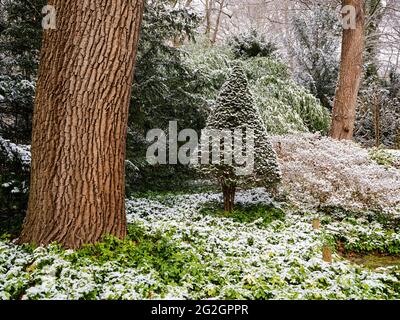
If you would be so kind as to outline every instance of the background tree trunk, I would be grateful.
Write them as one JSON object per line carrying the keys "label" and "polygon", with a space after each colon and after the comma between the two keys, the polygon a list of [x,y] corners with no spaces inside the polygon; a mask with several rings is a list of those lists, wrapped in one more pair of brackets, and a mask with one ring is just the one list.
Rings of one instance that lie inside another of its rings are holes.
{"label": "background tree trunk", "polygon": [[224,1],[226,0],[220,0],[219,3],[219,8],[215,25],[214,31],[212,36],[211,43],[213,45],[216,43],[218,34],[220,27],[221,22],[221,18],[223,11],[225,2],[224,4]]}
{"label": "background tree trunk", "polygon": [[229,186],[223,185],[222,190],[223,188],[224,206],[224,211],[227,212],[231,213],[232,212],[234,208],[234,204],[236,191],[236,187],[234,186]]}
{"label": "background tree trunk", "polygon": [[143,0],[92,0],[71,2],[59,0],[49,1],[57,10],[57,29],[46,31],[44,37],[36,92],[32,144],[32,173],[28,213],[24,223],[20,241],[42,245],[57,242],[69,248],[76,248],[87,243],[95,243],[108,234],[123,238],[126,234],[124,163],[128,112],[137,46],[143,10]]}
{"label": "background tree trunk", "polygon": [[343,6],[350,5],[355,7],[357,16],[356,21],[356,29],[344,29],[343,32],[341,59],[339,80],[335,100],[332,118],[331,137],[338,140],[346,139],[351,140],[353,136],[356,110],[357,98],[360,86],[363,64],[363,55],[365,39],[364,31],[365,27],[364,6],[363,0],[342,0]]}
{"label": "background tree trunk", "polygon": [[374,96],[371,103],[372,103],[373,108],[373,112],[375,137],[375,146],[379,148],[382,142],[381,121],[381,108],[379,99],[380,98],[375,95]]}
{"label": "background tree trunk", "polygon": [[207,36],[207,40],[210,41],[211,41],[210,37],[211,31],[211,18],[212,2],[214,0],[205,0],[205,19],[206,23],[205,34]]}

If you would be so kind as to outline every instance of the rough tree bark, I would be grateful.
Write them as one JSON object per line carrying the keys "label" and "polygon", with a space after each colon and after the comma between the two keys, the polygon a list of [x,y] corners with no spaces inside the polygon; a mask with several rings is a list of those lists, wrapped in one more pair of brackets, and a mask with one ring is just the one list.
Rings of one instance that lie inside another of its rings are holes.
{"label": "rough tree bark", "polygon": [[363,64],[363,53],[365,44],[365,37],[364,33],[365,27],[364,0],[342,0],[343,6],[352,5],[356,10],[356,29],[343,29],[341,61],[339,78],[333,111],[331,130],[331,137],[340,140],[346,139],[350,141],[353,137],[357,98],[360,86]]}
{"label": "rough tree bark", "polygon": [[126,235],[125,196],[124,168],[128,111],[138,39],[143,11],[143,0],[96,0],[74,1],[53,0],[48,2],[55,7],[57,14],[57,30],[45,31],[36,92],[32,144],[32,172],[28,212],[19,241],[44,245],[57,242],[68,248],[76,248],[87,243],[95,243],[107,234],[121,238]]}
{"label": "rough tree bark", "polygon": [[223,185],[222,187],[224,202],[224,211],[230,213],[232,212],[234,208],[234,204],[236,192],[236,186],[231,186]]}

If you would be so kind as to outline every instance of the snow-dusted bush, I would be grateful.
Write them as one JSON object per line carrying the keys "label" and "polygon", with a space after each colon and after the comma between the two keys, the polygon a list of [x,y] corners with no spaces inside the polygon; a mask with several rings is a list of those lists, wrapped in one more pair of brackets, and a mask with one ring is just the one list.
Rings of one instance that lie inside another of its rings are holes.
{"label": "snow-dusted bush", "polygon": [[325,207],[340,207],[350,210],[377,210],[400,214],[400,170],[383,166],[370,159],[368,150],[363,148],[352,142],[337,141],[315,134],[303,134],[275,137],[273,139],[283,173],[283,187],[292,201],[304,207],[312,208]]}
{"label": "snow-dusted bush", "polygon": [[28,191],[29,178],[31,154],[30,153],[30,146],[18,145],[4,139],[0,135],[0,202],[1,204],[0,213],[4,212],[4,213],[9,214],[23,211],[26,206]]}
{"label": "snow-dusted bush", "polygon": [[[303,87],[291,80],[287,66],[276,58],[266,57],[253,57],[243,60],[243,65],[249,80],[249,88],[253,95],[255,103],[261,114],[269,133],[276,134],[284,134],[298,132],[328,132],[330,121],[329,113],[312,94]],[[187,64],[194,70],[200,73],[209,80],[210,85],[206,93],[207,99],[212,100],[216,99],[219,89],[228,77],[230,67],[235,61],[234,56],[228,47],[214,47],[208,50],[195,46],[186,48],[189,52],[187,56]]]}
{"label": "snow-dusted bush", "polygon": [[[228,164],[225,155],[226,150],[220,150],[219,158],[223,160],[220,163],[202,164],[201,169],[207,176],[213,178],[221,185],[224,192],[225,208],[226,211],[232,211],[236,187],[274,186],[280,181],[281,175],[276,158],[276,154],[267,136],[267,132],[258,111],[255,106],[253,99],[248,87],[248,81],[242,66],[238,64],[234,66],[232,73],[227,81],[223,86],[216,102],[216,106],[212,111],[207,121],[207,125],[206,130],[217,130],[221,132],[226,129],[231,135],[231,142],[238,129],[243,136],[240,142],[244,145],[246,140],[246,151],[240,146],[241,150],[237,150],[237,137],[235,137],[235,146],[231,145],[231,164]],[[232,154],[241,154],[245,152],[248,159],[247,162],[238,161]],[[225,143],[226,137],[217,142],[220,143]],[[246,172],[243,174],[238,174],[238,169]],[[247,142],[252,139],[251,145]],[[253,159],[250,164],[250,157]]]}
{"label": "snow-dusted bush", "polygon": [[186,59],[183,62],[196,74],[203,77],[207,82],[208,85],[203,89],[204,98],[211,104],[215,100],[222,85],[226,80],[229,74],[230,64],[234,59],[234,55],[228,47],[224,47],[214,46],[210,48],[204,42],[199,42],[196,44],[191,44],[183,47],[182,49],[185,54]]}
{"label": "snow-dusted bush", "polygon": [[325,107],[330,109],[333,105],[339,68],[340,56],[340,39],[342,32],[342,27],[338,18],[338,13],[328,5],[314,5],[310,4],[309,10],[300,11],[293,15],[292,21],[293,35],[291,38],[292,42],[288,44],[295,64],[294,70],[296,81],[308,88],[322,103]]}
{"label": "snow-dusted bush", "polygon": [[259,79],[253,84],[252,89],[256,103],[269,132],[276,134],[283,134],[299,132],[327,132],[330,124],[330,116],[328,110],[320,105],[318,100],[304,88],[296,84],[290,80],[283,80],[267,76]]}
{"label": "snow-dusted bush", "polygon": [[395,84],[394,82],[387,84],[387,87],[377,81],[373,81],[365,84],[361,91],[359,99],[359,104],[357,110],[354,136],[356,141],[360,143],[364,146],[370,147],[383,145],[388,148],[400,148],[400,93],[395,94],[391,92],[392,88]]}
{"label": "snow-dusted bush", "polygon": [[17,75],[8,76],[0,74],[0,135],[8,139],[14,139],[23,143],[30,143],[32,123],[33,105],[35,87],[35,81],[28,80],[21,76]]}
{"label": "snow-dusted bush", "polygon": [[0,154],[2,155],[4,162],[13,161],[19,161],[24,168],[29,168],[31,160],[31,157],[30,146],[26,145],[18,145],[9,141],[10,140],[3,139],[0,135]]}
{"label": "snow-dusted bush", "polygon": [[370,158],[376,162],[381,165],[390,167],[399,168],[400,170],[400,158],[398,155],[400,151],[396,152],[396,150],[388,150],[381,147],[379,148],[374,147],[369,150],[369,152]]}
{"label": "snow-dusted bush", "polygon": [[257,29],[252,28],[232,37],[228,40],[228,44],[234,54],[235,58],[240,58],[265,57],[269,57],[273,56],[278,49],[276,45],[272,42],[267,40],[266,35],[258,32]]}

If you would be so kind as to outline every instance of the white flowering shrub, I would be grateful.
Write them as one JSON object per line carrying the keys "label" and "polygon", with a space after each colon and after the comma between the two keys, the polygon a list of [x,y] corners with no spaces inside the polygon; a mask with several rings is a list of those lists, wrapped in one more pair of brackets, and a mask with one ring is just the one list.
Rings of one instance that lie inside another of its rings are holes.
{"label": "white flowering shrub", "polygon": [[[393,266],[374,271],[352,264],[334,253],[332,264],[322,261],[322,249],[329,234],[324,230],[313,230],[310,216],[288,214],[284,221],[278,220],[266,225],[259,221],[240,223],[232,219],[200,214],[200,208],[211,201],[221,200],[221,194],[200,194],[196,195],[172,196],[160,200],[134,199],[127,201],[128,222],[143,226],[147,238],[162,235],[160,239],[167,250],[151,255],[144,254],[127,259],[123,255],[105,262],[90,259],[75,252],[62,250],[56,246],[34,249],[14,245],[7,241],[0,241],[0,299],[216,299],[400,299],[400,270]],[[245,203],[265,203],[271,201],[263,188],[238,193],[238,201]],[[354,234],[358,232],[353,223],[343,222],[346,231]],[[164,255],[170,255],[173,248],[173,259],[163,260],[161,269],[158,264]],[[181,266],[176,270],[169,268],[177,263]],[[174,281],[170,281],[170,271],[175,274]],[[368,229],[369,225],[364,223],[363,228]]]}
{"label": "white flowering shrub", "polygon": [[392,167],[385,167],[370,159],[369,152],[352,142],[344,141],[338,141],[315,134],[303,134],[301,135],[277,136],[272,139],[275,146],[283,173],[282,187],[288,194],[290,200],[302,207],[310,208],[333,207],[339,207],[350,210],[375,210],[389,213],[400,214],[400,171]]}

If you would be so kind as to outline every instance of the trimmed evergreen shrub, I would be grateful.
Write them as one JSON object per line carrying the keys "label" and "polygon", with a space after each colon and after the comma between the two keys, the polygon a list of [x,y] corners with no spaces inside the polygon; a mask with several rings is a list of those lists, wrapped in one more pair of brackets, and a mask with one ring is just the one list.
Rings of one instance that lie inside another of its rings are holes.
{"label": "trimmed evergreen shrub", "polygon": [[[226,157],[224,148],[219,149],[221,162],[201,166],[202,170],[206,175],[215,179],[221,185],[224,195],[225,210],[231,212],[233,208],[236,187],[251,187],[260,186],[273,187],[281,180],[281,173],[277,163],[276,154],[271,144],[268,139],[264,124],[255,105],[251,94],[248,87],[248,81],[243,69],[240,65],[234,65],[232,74],[223,86],[216,102],[216,106],[212,111],[208,119],[206,130],[212,130],[227,131],[231,133],[232,137],[235,135],[234,131],[239,129],[244,135],[246,143],[246,157],[252,157],[254,161],[250,170],[245,170],[243,175],[238,173],[238,169],[242,169],[250,163],[244,163],[238,162],[236,156],[233,160],[231,164],[226,163]],[[242,150],[237,150],[236,137],[232,152],[233,154],[242,153],[244,146],[240,146]],[[225,147],[226,138],[221,138],[218,142]],[[253,138],[253,145],[247,144]],[[244,142],[243,138],[240,142]]]}

